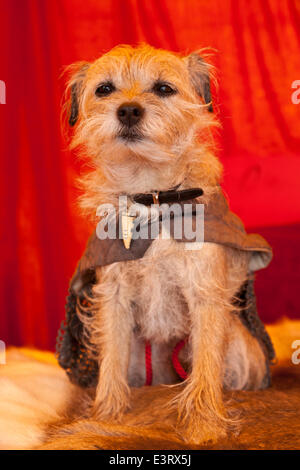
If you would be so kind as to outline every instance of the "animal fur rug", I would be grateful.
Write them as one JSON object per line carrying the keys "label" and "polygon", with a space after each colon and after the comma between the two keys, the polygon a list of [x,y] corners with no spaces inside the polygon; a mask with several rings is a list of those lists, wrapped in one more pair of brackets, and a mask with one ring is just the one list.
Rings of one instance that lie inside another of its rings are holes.
{"label": "animal fur rug", "polygon": [[12,348],[7,353],[7,365],[0,365],[0,449],[116,449],[120,450],[153,449],[157,450],[182,449],[300,449],[300,366],[292,363],[291,358],[293,353],[292,344],[295,340],[300,340],[300,321],[284,320],[267,328],[274,343],[278,361],[272,368],[272,387],[264,391],[252,392],[227,392],[228,406],[239,413],[239,429],[231,432],[225,440],[196,447],[184,442],[175,431],[176,416],[167,416],[166,405],[172,394],[177,393],[176,389],[161,386],[133,389],[132,408],[125,416],[121,423],[97,422],[88,417],[87,396],[70,384],[63,371],[58,366],[53,354],[33,350]]}

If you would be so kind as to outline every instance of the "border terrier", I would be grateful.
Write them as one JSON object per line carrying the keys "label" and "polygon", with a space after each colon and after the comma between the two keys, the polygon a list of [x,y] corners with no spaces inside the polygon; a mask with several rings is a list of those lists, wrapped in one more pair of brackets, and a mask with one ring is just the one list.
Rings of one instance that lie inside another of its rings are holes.
{"label": "border terrier", "polygon": [[[191,197],[194,203],[204,204],[204,242],[200,249],[190,250],[173,237],[157,237],[136,255],[138,240],[132,241],[124,256],[115,255],[108,261],[99,261],[89,251],[89,268],[93,265],[95,277],[90,298],[92,315],[86,315],[77,305],[77,315],[83,325],[86,349],[89,357],[96,360],[99,372],[92,411],[97,419],[120,419],[130,406],[130,387],[143,386],[146,376],[144,360],[145,343],[151,346],[152,384],[165,384],[179,389],[169,406],[170,411],[176,409],[179,428],[187,441],[198,443],[223,437],[232,421],[223,399],[223,390],[257,390],[269,386],[269,372],[265,349],[268,340],[261,324],[247,325],[236,294],[249,285],[254,271],[267,265],[272,256],[270,246],[258,235],[247,236],[238,218],[228,210],[220,185],[222,167],[214,152],[212,129],[218,125],[212,104],[210,83],[213,69],[198,51],[185,56],[145,45],[134,47],[121,44],[91,63],[83,62],[71,66],[71,77],[68,88],[69,96],[66,106],[69,123],[73,130],[71,148],[78,148],[91,169],[79,180],[83,191],[80,202],[85,215],[95,220],[96,209],[103,204],[119,211],[119,196],[127,196],[129,204],[139,200],[149,216],[148,196],[153,197],[154,206],[159,207],[163,197],[171,194],[177,202],[183,194],[201,187],[201,194]],[[176,345],[184,339],[178,358],[187,371],[186,379],[181,383],[172,362]],[[103,244],[101,257],[110,255],[115,248]],[[71,286],[79,292],[78,277],[79,268]]]}

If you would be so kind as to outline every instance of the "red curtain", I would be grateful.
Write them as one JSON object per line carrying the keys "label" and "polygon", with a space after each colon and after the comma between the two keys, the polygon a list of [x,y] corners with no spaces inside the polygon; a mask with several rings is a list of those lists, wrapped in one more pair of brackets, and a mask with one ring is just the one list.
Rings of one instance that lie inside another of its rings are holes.
{"label": "red curtain", "polygon": [[69,279],[81,254],[90,230],[77,213],[74,181],[81,165],[67,149],[60,132],[60,108],[64,85],[60,76],[65,66],[77,60],[92,60],[118,43],[135,44],[143,40],[157,47],[186,52],[208,46],[216,50],[213,60],[218,70],[219,88],[215,93],[215,106],[223,126],[218,140],[220,157],[225,166],[224,187],[229,197],[232,209],[240,215],[248,228],[255,226],[273,242],[276,256],[270,268],[258,276],[258,300],[262,318],[271,321],[283,315],[299,316],[298,288],[300,279],[298,266],[300,223],[299,176],[300,171],[299,130],[300,105],[292,104],[292,82],[300,78],[300,3],[296,0],[211,0],[70,0],[0,0],[0,79],[6,83],[6,104],[0,104],[0,152],[1,250],[0,289],[1,297],[0,338],[8,344],[25,344],[53,350],[57,328],[64,315],[64,304]]}

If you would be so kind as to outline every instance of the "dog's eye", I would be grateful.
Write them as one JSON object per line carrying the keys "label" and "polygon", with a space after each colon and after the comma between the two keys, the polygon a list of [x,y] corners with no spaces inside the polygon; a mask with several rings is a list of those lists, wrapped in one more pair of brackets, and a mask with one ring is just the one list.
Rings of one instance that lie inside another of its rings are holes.
{"label": "dog's eye", "polygon": [[169,85],[165,83],[159,82],[158,82],[154,85],[153,89],[154,93],[155,93],[159,96],[163,97],[172,95],[176,93],[177,93],[177,91]]}
{"label": "dog's eye", "polygon": [[115,87],[112,83],[109,82],[99,85],[95,91],[95,95],[99,97],[107,96],[108,95],[115,91]]}

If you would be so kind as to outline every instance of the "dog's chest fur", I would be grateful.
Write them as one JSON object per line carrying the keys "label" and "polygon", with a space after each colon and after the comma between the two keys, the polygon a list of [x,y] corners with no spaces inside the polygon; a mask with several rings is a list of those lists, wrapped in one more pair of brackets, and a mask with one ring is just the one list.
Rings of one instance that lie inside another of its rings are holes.
{"label": "dog's chest fur", "polygon": [[[189,298],[191,285],[201,285],[200,271],[205,272],[205,265],[207,261],[207,253],[208,246],[198,251],[186,251],[183,243],[171,239],[167,240],[155,240],[142,258],[133,262],[115,263],[116,274],[115,279],[121,286],[121,301],[130,307],[134,327],[131,342],[131,351],[128,372],[128,381],[131,386],[142,386],[145,382],[145,342],[151,342],[152,353],[153,385],[161,383],[169,384],[178,382],[178,378],[172,363],[172,352],[179,341],[188,337],[190,333],[191,323],[191,318],[186,298]],[[189,368],[190,356],[190,348],[188,344],[180,351],[179,358],[181,363],[185,368]]]}
{"label": "dog's chest fur", "polygon": [[136,263],[138,263],[135,282],[136,289],[134,297],[132,300],[134,318],[136,326],[136,331],[146,340],[158,343],[168,343],[169,341],[183,339],[189,332],[189,322],[188,307],[185,299],[183,290],[184,286],[184,280],[182,274],[188,267],[188,259],[185,255],[182,244],[171,240],[156,240],[152,245],[143,258]]}
{"label": "dog's chest fur", "polygon": [[[183,248],[183,244],[179,244],[173,240],[156,240],[144,257],[137,262],[135,277],[132,281],[135,286],[135,290],[131,302],[135,326],[133,332],[130,363],[128,374],[129,383],[134,386],[141,386],[145,381],[145,345],[146,341],[150,342],[152,350],[153,384],[164,383],[174,383],[178,381],[178,377],[172,366],[172,351],[177,343],[189,335],[190,325],[188,307],[184,294],[184,283],[182,277],[184,264],[188,269],[188,263]],[[187,364],[188,346],[181,351],[180,357],[181,361]],[[133,275],[132,270],[133,263],[131,263],[128,275]]]}
{"label": "dog's chest fur", "polygon": [[[163,383],[168,384],[178,382],[178,377],[174,370],[172,363],[172,353],[177,343],[190,335],[192,316],[190,310],[194,308],[194,303],[206,297],[211,290],[209,283],[213,273],[229,254],[227,266],[228,274],[227,295],[231,296],[236,292],[243,281],[246,273],[246,259],[242,256],[234,257],[230,249],[211,243],[204,243],[202,249],[189,251],[185,249],[184,243],[178,242],[173,239],[163,240],[159,239],[153,241],[143,258],[134,261],[114,263],[103,269],[102,286],[103,291],[108,292],[113,287],[115,301],[124,309],[131,319],[132,324],[131,351],[128,372],[128,381],[131,386],[142,386],[145,382],[145,343],[150,341],[152,348],[153,384]],[[181,351],[179,357],[180,362],[188,369],[191,358],[189,347],[187,344]]]}

